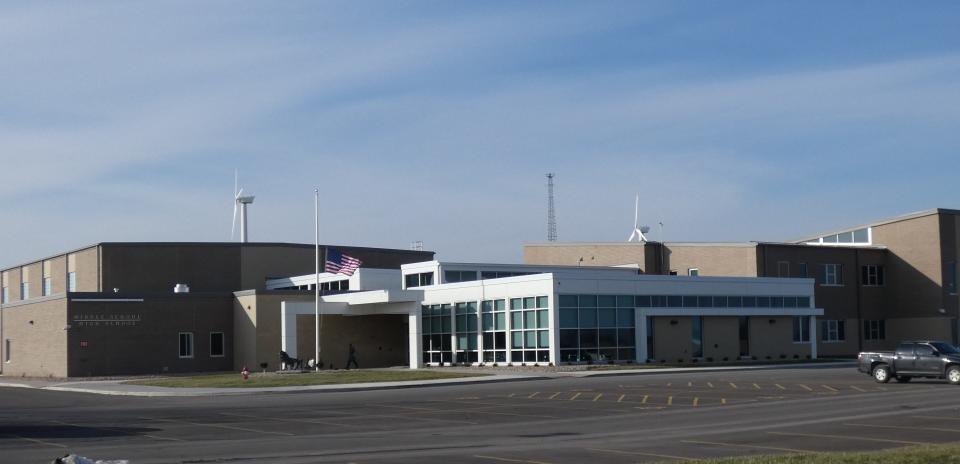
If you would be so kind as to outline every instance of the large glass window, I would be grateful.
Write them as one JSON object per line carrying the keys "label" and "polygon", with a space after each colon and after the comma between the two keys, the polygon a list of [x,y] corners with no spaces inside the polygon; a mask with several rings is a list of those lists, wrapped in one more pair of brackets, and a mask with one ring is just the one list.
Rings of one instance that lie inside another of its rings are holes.
{"label": "large glass window", "polygon": [[458,363],[474,363],[478,362],[478,322],[477,307],[475,302],[460,302],[455,304],[456,334],[456,359]]}
{"label": "large glass window", "polygon": [[422,305],[421,315],[422,329],[422,341],[423,363],[436,365],[453,362],[453,352],[451,340],[452,328],[451,318],[452,306],[448,304]]}
{"label": "large glass window", "polygon": [[506,354],[506,301],[502,299],[497,300],[486,300],[481,302],[481,310],[483,341],[482,345],[484,362],[506,362],[507,357]]}
{"label": "large glass window", "polygon": [[635,309],[638,304],[651,305],[651,296],[615,295],[560,295],[560,327],[559,336],[560,362],[599,362],[635,360]]}
{"label": "large glass window", "polygon": [[67,276],[68,278],[68,290],[69,292],[73,292],[77,291],[77,287],[76,272],[69,272]]}
{"label": "large glass window", "polygon": [[52,277],[44,277],[42,283],[42,296],[49,296],[53,294],[52,287]]}
{"label": "large glass window", "polygon": [[26,300],[30,298],[30,286],[29,282],[22,282],[20,285],[21,294],[20,297],[21,300]]}
{"label": "large glass window", "polygon": [[510,300],[511,332],[511,362],[550,362],[549,347],[549,311],[548,298],[544,296],[533,296],[535,297],[514,298]]}

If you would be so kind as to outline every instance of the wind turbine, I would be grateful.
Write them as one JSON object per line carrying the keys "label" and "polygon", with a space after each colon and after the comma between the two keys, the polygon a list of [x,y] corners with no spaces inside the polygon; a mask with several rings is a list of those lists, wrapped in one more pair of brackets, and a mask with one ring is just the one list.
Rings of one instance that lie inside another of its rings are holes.
{"label": "wind turbine", "polygon": [[634,227],[632,232],[627,241],[632,242],[636,237],[636,241],[642,243],[647,242],[647,239],[644,234],[648,232],[650,228],[647,226],[639,226],[638,218],[639,200],[639,195],[637,193],[635,203],[635,216]]}
{"label": "wind turbine", "polygon": [[235,179],[233,220],[231,232],[231,240],[234,240],[237,222],[237,212],[239,206],[240,214],[240,242],[244,243],[248,242],[247,223],[247,205],[254,203],[254,195],[243,196],[243,189],[239,188],[237,172],[235,170]]}

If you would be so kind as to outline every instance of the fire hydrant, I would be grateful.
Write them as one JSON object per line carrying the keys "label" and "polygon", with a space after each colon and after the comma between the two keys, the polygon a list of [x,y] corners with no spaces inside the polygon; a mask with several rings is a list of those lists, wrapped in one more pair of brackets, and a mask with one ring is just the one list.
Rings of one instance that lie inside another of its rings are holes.
{"label": "fire hydrant", "polygon": [[249,371],[247,367],[245,365],[242,369],[241,373],[243,380],[243,381],[247,381],[249,378]]}

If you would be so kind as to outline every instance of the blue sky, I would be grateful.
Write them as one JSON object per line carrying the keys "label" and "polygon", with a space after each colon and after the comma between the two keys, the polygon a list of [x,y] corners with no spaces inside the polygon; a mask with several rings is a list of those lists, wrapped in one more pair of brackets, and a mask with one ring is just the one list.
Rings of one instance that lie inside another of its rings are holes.
{"label": "blue sky", "polygon": [[100,241],[229,241],[234,169],[239,169],[242,187],[258,196],[249,213],[252,240],[313,243],[313,186],[322,188],[321,240],[326,243],[405,248],[416,239],[446,260],[520,262],[522,244],[546,239],[546,172],[555,172],[559,240],[564,241],[623,241],[632,229],[634,194],[641,193],[640,221],[665,224],[666,240],[712,241],[789,240],[822,231],[933,207],[960,208],[956,187],[960,163],[960,8],[958,2],[498,2],[8,2],[0,4],[0,252],[0,267]]}

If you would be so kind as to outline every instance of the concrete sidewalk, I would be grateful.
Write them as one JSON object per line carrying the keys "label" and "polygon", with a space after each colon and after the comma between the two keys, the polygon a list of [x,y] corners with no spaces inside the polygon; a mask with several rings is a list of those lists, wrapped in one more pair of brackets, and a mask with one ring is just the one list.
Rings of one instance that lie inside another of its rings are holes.
{"label": "concrete sidewalk", "polygon": [[[468,377],[448,379],[342,384],[253,388],[185,388],[136,385],[124,383],[127,379],[101,380],[62,380],[6,379],[0,376],[0,388],[22,388],[107,395],[151,397],[178,397],[286,393],[329,392],[345,392],[430,387],[439,386],[544,380],[556,378],[584,378],[588,377],[698,373],[734,371],[785,369],[807,369],[844,367],[855,368],[855,361],[844,362],[752,365],[748,366],[721,366],[666,368],[645,368],[546,372],[540,371],[525,373],[521,372],[501,373],[479,377]],[[482,368],[463,368],[463,372],[482,373]],[[458,368],[441,368],[445,371],[452,371]]]}

